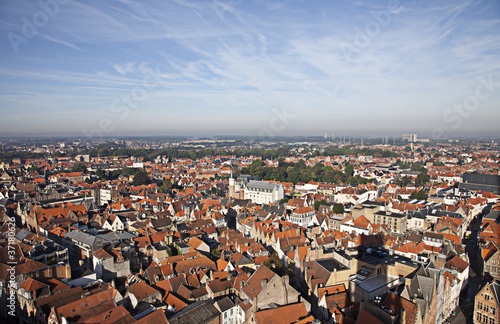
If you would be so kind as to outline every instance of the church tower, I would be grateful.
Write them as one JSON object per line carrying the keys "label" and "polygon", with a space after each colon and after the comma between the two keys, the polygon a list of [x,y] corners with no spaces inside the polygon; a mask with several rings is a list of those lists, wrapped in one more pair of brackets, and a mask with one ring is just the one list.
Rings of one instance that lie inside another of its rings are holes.
{"label": "church tower", "polygon": [[235,181],[232,169],[232,166],[230,170],[229,185],[229,196],[230,198],[234,198],[235,190]]}

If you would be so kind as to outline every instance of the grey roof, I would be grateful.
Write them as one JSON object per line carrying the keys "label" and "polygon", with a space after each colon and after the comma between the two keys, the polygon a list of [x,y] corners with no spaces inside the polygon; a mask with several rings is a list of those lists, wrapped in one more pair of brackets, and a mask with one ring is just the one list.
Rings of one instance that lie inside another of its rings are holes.
{"label": "grey roof", "polygon": [[227,296],[222,299],[215,302],[219,308],[221,312],[224,312],[230,309],[236,305],[234,304]]}
{"label": "grey roof", "polygon": [[244,207],[248,206],[251,202],[251,200],[249,199],[234,199],[233,206],[239,206]]}
{"label": "grey roof", "polygon": [[405,214],[395,213],[396,212],[386,213],[386,211],[378,211],[374,213],[375,215],[386,216],[391,217],[402,218],[406,216]]}
{"label": "grey roof", "polygon": [[102,244],[107,243],[106,240],[97,237],[80,231],[72,231],[65,234],[65,237],[70,239],[87,245],[91,247],[93,247],[98,244]]}
{"label": "grey roof", "polygon": [[8,205],[12,204],[13,202],[11,199],[7,198],[3,198],[1,199],[0,200],[0,206],[6,207]]}
{"label": "grey roof", "polygon": [[20,241],[23,241],[28,235],[33,234],[25,229],[21,229],[15,236],[16,239]]}
{"label": "grey roof", "polygon": [[138,236],[129,232],[125,231],[123,232],[119,232],[103,234],[96,235],[96,237],[109,241],[121,241],[135,238]]}
{"label": "grey roof", "polygon": [[240,174],[236,181],[237,182],[241,184],[245,184],[249,182],[251,180],[255,180],[259,181],[261,179],[257,176],[254,176],[242,174]]}
{"label": "grey roof", "polygon": [[459,186],[460,189],[464,189],[476,191],[485,191],[490,192],[496,194],[500,194],[500,176],[496,175],[485,174],[473,173],[463,173],[463,182]]}
{"label": "grey roof", "polygon": [[316,262],[322,266],[325,269],[330,272],[332,272],[336,269],[337,270],[342,270],[347,269],[347,267],[336,260],[332,258],[328,258],[330,259],[324,259],[316,260]]}
{"label": "grey roof", "polygon": [[271,183],[263,181],[258,181],[252,180],[250,181],[249,181],[246,187],[251,190],[266,191],[272,191],[276,188],[278,188],[282,185],[279,184]]}
{"label": "grey roof", "polygon": [[418,213],[420,213],[426,216],[430,216],[437,217],[446,216],[459,219],[463,219],[465,217],[459,213],[446,211],[441,208],[443,207],[438,207],[434,208],[424,208],[420,210],[420,212],[414,212],[414,214],[418,215]]}
{"label": "grey roof", "polygon": [[236,261],[236,265],[242,265],[251,264],[254,262],[248,258],[244,256],[242,256],[238,261],[237,263]]}
{"label": "grey roof", "polygon": [[494,210],[492,211],[487,215],[483,218],[497,220],[500,216],[500,210]]}
{"label": "grey roof", "polygon": [[284,205],[273,206],[266,204],[264,204],[260,210],[261,211],[277,215],[282,215],[285,213],[286,209]]}
{"label": "grey roof", "polygon": [[220,316],[220,312],[213,304],[213,300],[205,300],[196,302],[177,312],[167,319],[170,324],[200,324],[209,323]]}
{"label": "grey roof", "polygon": [[500,304],[500,284],[496,283],[497,282],[493,282],[491,283],[490,284],[490,288],[494,291],[497,304]]}
{"label": "grey roof", "polygon": [[388,285],[393,282],[400,279],[399,278],[399,277],[388,275],[384,273],[382,273],[376,276],[372,277],[371,277],[363,281],[357,281],[356,283],[358,287],[370,293],[376,290]]}

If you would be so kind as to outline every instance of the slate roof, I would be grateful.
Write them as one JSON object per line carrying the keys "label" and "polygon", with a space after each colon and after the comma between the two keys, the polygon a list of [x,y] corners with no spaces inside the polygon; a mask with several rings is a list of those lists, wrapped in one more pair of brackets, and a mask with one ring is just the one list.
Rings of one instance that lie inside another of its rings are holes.
{"label": "slate roof", "polygon": [[99,244],[103,244],[108,243],[107,240],[101,239],[103,238],[98,238],[95,236],[79,231],[73,231],[65,234],[65,237],[78,242],[82,243],[91,247],[93,247]]}
{"label": "slate roof", "polygon": [[259,181],[252,180],[247,183],[247,189],[251,190],[264,191],[272,191],[276,188],[279,188],[281,185],[273,183],[271,183],[263,181]]}
{"label": "slate roof", "polygon": [[227,296],[222,299],[215,302],[219,308],[221,312],[224,312],[230,309],[236,305],[234,304]]}
{"label": "slate roof", "polygon": [[177,312],[168,318],[168,322],[171,324],[201,324],[208,323],[212,321],[220,316],[220,312],[213,304],[213,300],[206,300],[202,301],[199,301],[192,304]]}
{"label": "slate roof", "polygon": [[485,191],[490,192],[496,194],[500,194],[500,176],[496,175],[483,174],[473,173],[464,173],[462,177],[464,181],[460,183],[459,188],[468,190],[477,191]]}

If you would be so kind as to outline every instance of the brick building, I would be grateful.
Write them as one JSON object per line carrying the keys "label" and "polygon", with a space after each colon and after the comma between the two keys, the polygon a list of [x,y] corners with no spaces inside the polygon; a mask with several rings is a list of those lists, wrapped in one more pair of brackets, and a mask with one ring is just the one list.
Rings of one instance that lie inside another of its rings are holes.
{"label": "brick building", "polygon": [[475,324],[494,324],[499,323],[499,314],[500,302],[499,298],[500,294],[500,284],[494,282],[490,282],[483,286],[475,297],[475,302],[474,309],[473,320]]}

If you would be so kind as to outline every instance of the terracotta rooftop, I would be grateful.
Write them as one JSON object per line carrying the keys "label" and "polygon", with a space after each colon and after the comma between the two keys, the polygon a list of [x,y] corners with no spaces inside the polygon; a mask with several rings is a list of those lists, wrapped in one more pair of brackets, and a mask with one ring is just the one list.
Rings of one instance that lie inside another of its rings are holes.
{"label": "terracotta rooftop", "polygon": [[308,312],[304,303],[298,303],[296,304],[292,304],[280,307],[274,309],[270,309],[259,311],[254,314],[256,324],[288,324],[293,323],[307,316]]}

